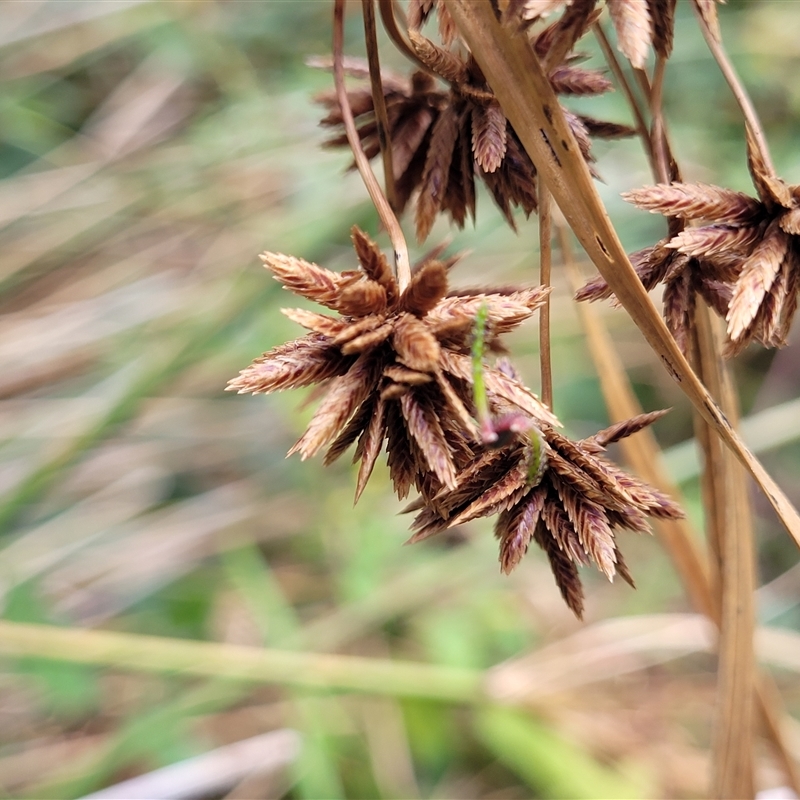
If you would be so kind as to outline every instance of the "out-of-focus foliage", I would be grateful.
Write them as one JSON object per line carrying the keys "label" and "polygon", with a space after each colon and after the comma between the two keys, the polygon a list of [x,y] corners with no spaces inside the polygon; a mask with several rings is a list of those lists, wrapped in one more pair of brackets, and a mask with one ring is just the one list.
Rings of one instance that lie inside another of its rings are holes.
{"label": "out-of-focus foliage", "polygon": [[[482,670],[558,642],[580,628],[562,604],[541,556],[532,552],[512,577],[500,576],[488,523],[469,525],[451,536],[403,549],[409,519],[399,515],[383,464],[355,509],[353,469],[283,458],[311,413],[297,408],[302,396],[241,397],[223,393],[225,382],[263,350],[297,335],[296,326],[277,313],[284,296],[255,257],[260,250],[287,252],[337,268],[353,267],[347,232],[354,223],[378,236],[376,217],[345,154],[323,151],[311,94],[330,86],[330,75],[304,67],[304,56],[329,52],[328,3],[30,1],[0,6],[0,588],[4,619],[248,645],[345,653]],[[300,730],[304,751],[291,768],[226,787],[230,797],[494,797],[696,796],[704,790],[714,670],[707,655],[666,664],[661,656],[623,657],[595,676],[588,641],[580,640],[570,662],[583,676],[539,694],[526,713],[461,706],[430,700],[363,696],[114,671],[44,660],[3,658],[0,664],[0,794],[18,797],[75,797],[222,745],[286,726]],[[667,79],[667,109],[673,141],[689,178],[748,188],[740,120],[684,3],[679,5],[679,29]],[[794,3],[732,3],[721,11],[726,42],[759,103],[782,176],[800,176],[796,136],[800,107]],[[754,347],[737,364],[750,439],[795,501],[799,502],[798,358],[792,346],[772,357]],[[676,407],[657,427],[675,477],[683,481],[689,514],[700,523],[692,452],[690,411],[623,314],[603,309],[645,407]],[[557,275],[554,302],[555,409],[573,434],[588,434],[608,422],[565,279]],[[612,617],[688,609],[658,541],[622,534],[638,592],[587,573],[587,625]],[[535,224],[510,234],[487,196],[482,199],[477,227],[460,234],[452,248],[475,248],[451,276],[456,286],[535,280]],[[630,250],[661,236],[660,221],[623,205],[619,192],[650,181],[636,142],[597,146],[604,198]],[[762,507],[763,621],[799,626],[794,549]],[[537,381],[535,325],[527,325],[514,339],[515,353],[531,386]],[[621,93],[576,105],[593,115],[629,121]],[[347,18],[351,52],[362,54],[359,17]],[[387,51],[386,62],[403,69],[401,58]],[[448,233],[439,221],[431,239]]]}

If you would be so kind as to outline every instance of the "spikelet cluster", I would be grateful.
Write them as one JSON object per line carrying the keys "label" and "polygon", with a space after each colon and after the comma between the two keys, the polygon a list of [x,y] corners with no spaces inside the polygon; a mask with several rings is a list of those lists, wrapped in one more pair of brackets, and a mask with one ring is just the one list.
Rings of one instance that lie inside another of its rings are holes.
{"label": "spikelet cluster", "polygon": [[[647,516],[675,517],[681,513],[672,501],[613,465],[603,455],[605,446],[652,423],[662,412],[640,416],[576,443],[559,432],[560,422],[524,385],[505,357],[491,367],[483,363],[483,352],[503,352],[501,337],[524,321],[542,304],[549,291],[541,287],[448,291],[448,273],[456,258],[443,259],[437,250],[417,264],[407,288],[402,292],[382,252],[367,235],[355,226],[351,234],[359,267],[338,274],[293,256],[265,252],[262,260],[287,290],[337,312],[333,315],[295,308],[283,312],[310,333],[268,351],[230,381],[227,389],[241,393],[262,393],[318,385],[322,399],[306,430],[289,452],[307,458],[325,449],[325,464],[333,462],[354,444],[354,462],[359,462],[356,499],[361,495],[381,452],[385,449],[394,490],[401,500],[414,488],[419,496],[410,507],[417,511],[411,542],[420,540],[467,521],[496,514],[501,568],[508,573],[520,561],[532,540],[545,550],[564,599],[576,614],[581,615],[584,598],[576,566],[593,561],[610,579],[617,573],[631,581],[613,534],[618,526],[647,531]],[[480,348],[475,348],[477,317],[481,319]],[[481,385],[476,378],[476,351]]]}
{"label": "spikelet cluster", "polygon": [[[424,241],[439,213],[447,213],[456,225],[462,228],[468,216],[475,217],[475,179],[483,181],[511,228],[516,228],[512,211],[519,206],[527,216],[536,211],[535,168],[471,54],[464,56],[438,45],[412,28],[409,37],[416,55],[429,71],[415,71],[408,80],[386,72],[382,80],[387,113],[398,208],[402,211],[417,192],[415,215],[417,239]],[[574,58],[566,58],[548,73],[557,94],[598,95],[611,90],[611,83],[601,72],[580,67]],[[381,152],[371,90],[368,86],[349,92],[348,96],[364,151],[370,159]],[[598,120],[563,110],[585,160],[592,165],[591,137],[615,138],[632,135],[635,131],[627,126]],[[329,111],[320,123],[325,127],[342,127],[342,114],[334,92],[326,92],[317,98]],[[531,39],[531,46],[543,57],[554,43],[549,28]],[[367,78],[367,63],[348,58],[347,68],[351,75]],[[343,132],[327,140],[326,146],[345,146],[348,142]],[[449,18],[445,11],[439,22]]]}
{"label": "spikelet cluster", "polygon": [[[791,186],[771,174],[748,131],[748,163],[758,197],[707,184],[674,183],[643,187],[624,196],[640,208],[669,217],[669,235],[654,246],[633,254],[630,258],[646,289],[664,283],[664,318],[680,346],[686,351],[697,295],[701,297],[727,321],[728,339],[724,354],[733,356],[754,340],[772,348],[784,345],[797,309],[800,286],[800,186]],[[595,279],[578,291],[578,300],[595,300],[612,294],[604,280]],[[697,227],[684,227],[688,222],[698,223]]]}
{"label": "spikelet cluster", "polygon": [[[277,347],[262,355],[230,382],[227,389],[241,393],[259,393],[324,384],[325,392],[305,432],[289,452],[308,458],[326,448],[325,464],[333,462],[355,443],[354,461],[360,461],[356,497],[361,495],[385,440],[391,476],[398,497],[406,497],[413,486],[425,496],[456,486],[458,471],[473,456],[478,434],[473,417],[470,350],[475,315],[482,304],[488,309],[491,348],[500,349],[500,337],[520,324],[542,304],[549,290],[540,288],[448,292],[448,271],[456,259],[439,259],[436,251],[415,267],[408,287],[402,293],[383,253],[367,235],[354,226],[352,236],[359,268],[338,273],[292,256],[266,252],[261,259],[286,289],[337,312],[335,316],[302,309],[283,309],[284,314],[310,331],[307,335]],[[548,409],[517,380],[494,369],[486,374],[489,394],[540,420],[556,421]]]}

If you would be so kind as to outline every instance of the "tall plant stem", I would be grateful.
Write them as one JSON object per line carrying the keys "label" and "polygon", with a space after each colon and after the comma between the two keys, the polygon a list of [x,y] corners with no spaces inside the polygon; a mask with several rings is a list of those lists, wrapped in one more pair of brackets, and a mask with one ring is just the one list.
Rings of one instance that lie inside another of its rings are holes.
{"label": "tall plant stem", "polygon": [[747,468],[762,489],[789,533],[800,547],[800,516],[784,493],[741,439],[683,356],[636,274],[612,225],[549,82],[526,37],[513,35],[497,22],[491,0],[450,0],[448,7],[461,35],[475,57],[504,112],[583,247],[667,370],[693,404]]}
{"label": "tall plant stem", "polygon": [[381,77],[380,62],[376,26],[374,0],[362,0],[362,7],[372,96],[375,113],[378,137],[384,170],[384,180],[388,202],[394,213],[398,211],[396,196],[395,181],[387,110]]}
{"label": "tall plant stem", "polygon": [[[772,176],[776,176],[766,137],[757,114],[750,98],[744,86],[738,76],[724,48],[718,31],[710,22],[703,10],[699,6],[697,0],[693,0],[692,4],[699,22],[702,33],[710,50],[733,94],[745,119],[746,123],[759,150],[764,163]],[[716,15],[716,9],[712,8],[708,13]]]}
{"label": "tall plant stem", "polygon": [[[539,221],[540,277],[540,282],[543,287],[549,287],[551,283],[552,249],[552,214],[550,193],[545,183],[539,178],[538,183]],[[550,314],[550,298],[549,293],[539,312],[539,339],[541,383],[541,394],[542,400],[551,410],[553,405]]]}
{"label": "tall plant stem", "polygon": [[422,62],[408,43],[400,31],[394,13],[394,0],[378,0],[381,17],[387,33],[401,53],[427,73],[431,73],[430,67]]}
{"label": "tall plant stem", "polygon": [[354,156],[357,168],[381,220],[389,235],[394,252],[394,258],[398,283],[401,291],[405,289],[410,281],[410,265],[407,245],[398,221],[373,172],[361,145],[347,94],[344,78],[343,53],[345,0],[335,0],[333,16],[333,66],[336,94],[340,106],[347,139]]}

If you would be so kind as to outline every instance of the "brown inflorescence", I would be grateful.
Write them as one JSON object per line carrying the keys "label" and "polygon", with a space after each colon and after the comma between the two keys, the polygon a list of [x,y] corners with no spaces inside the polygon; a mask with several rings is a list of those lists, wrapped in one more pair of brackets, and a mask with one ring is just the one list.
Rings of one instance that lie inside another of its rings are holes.
{"label": "brown inflorescence", "polygon": [[[797,308],[800,285],[800,186],[791,186],[770,174],[748,132],[748,162],[758,198],[728,189],[707,184],[671,183],[646,187],[627,193],[624,197],[639,207],[670,218],[670,234],[654,246],[633,254],[630,258],[646,289],[664,282],[664,313],[668,326],[685,352],[698,294],[727,321],[728,340],[724,354],[735,355],[754,339],[770,347],[784,346]],[[578,300],[592,300],[610,296],[610,289],[603,279],[595,279],[578,291]],[[699,222],[701,226],[684,228],[686,222]]]}
{"label": "brown inflorescence", "polygon": [[[284,314],[311,331],[307,335],[277,347],[261,356],[229,383],[228,389],[242,393],[259,393],[324,384],[325,393],[304,434],[289,451],[306,458],[327,447],[325,463],[331,463],[355,442],[355,461],[360,461],[356,497],[360,496],[386,440],[390,472],[398,496],[405,497],[413,485],[425,496],[456,486],[460,466],[472,457],[479,437],[474,418],[470,349],[476,310],[484,304],[488,310],[489,348],[500,349],[500,337],[526,320],[542,303],[550,290],[540,287],[524,289],[477,289],[448,294],[448,270],[456,259],[426,258],[413,270],[409,286],[402,292],[382,252],[367,235],[354,226],[352,236],[360,267],[339,274],[292,256],[265,252],[261,259],[286,289],[338,312],[337,317],[304,309],[284,309]],[[536,419],[556,424],[554,416],[516,379],[489,369],[486,382],[491,399],[501,400]]]}

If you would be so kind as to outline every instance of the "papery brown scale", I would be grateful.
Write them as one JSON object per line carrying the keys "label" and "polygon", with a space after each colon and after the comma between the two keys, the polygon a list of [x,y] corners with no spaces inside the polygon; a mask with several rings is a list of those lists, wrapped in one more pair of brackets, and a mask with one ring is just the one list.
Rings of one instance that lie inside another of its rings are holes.
{"label": "papery brown scale", "polygon": [[287,456],[299,452],[303,460],[313,456],[333,438],[337,435],[353,413],[374,389],[380,365],[370,352],[360,356],[345,374],[334,379],[325,397],[315,413],[301,438],[290,449]]}
{"label": "papery brown scale", "polygon": [[779,217],[779,224],[781,228],[785,233],[793,235],[800,235],[800,208],[792,208]]}
{"label": "papery brown scale", "polygon": [[377,398],[373,395],[365,400],[355,412],[347,424],[328,448],[323,459],[323,465],[328,466],[336,461],[362,434],[372,418],[375,405]]}
{"label": "papery brown scale", "polygon": [[700,294],[708,305],[720,316],[724,318],[726,316],[733,290],[730,284],[721,281],[702,279],[697,282],[697,289]]}
{"label": "papery brown scale", "polygon": [[636,587],[634,580],[625,561],[622,553],[615,544],[615,556],[616,572],[631,588],[635,589]]}
{"label": "papery brown scale", "polygon": [[400,398],[400,406],[407,429],[426,461],[428,467],[444,485],[451,489],[456,488],[456,471],[437,415],[428,398],[420,392],[411,392]]}
{"label": "papery brown scale", "polygon": [[367,277],[382,286],[386,293],[387,304],[392,307],[398,298],[397,283],[387,260],[380,248],[361,230],[354,225],[351,229],[351,237],[357,257]]}
{"label": "papery brown scale", "polygon": [[[467,187],[465,181],[474,182],[470,157],[470,165],[468,174],[464,170],[464,155],[462,151],[463,139],[459,131],[449,169],[446,191],[442,200],[441,210],[449,214],[454,224],[459,228],[463,228],[466,222],[467,216],[472,213],[467,204],[467,197],[470,191]],[[458,125],[460,129],[463,124],[465,112],[458,112]],[[474,195],[474,185],[471,190]]]}
{"label": "papery brown scale", "polygon": [[566,65],[562,65],[550,72],[549,80],[554,91],[559,94],[582,96],[590,96],[602,94],[613,90],[613,83],[599,71]]}
{"label": "papery brown scale", "polygon": [[591,138],[614,139],[633,137],[637,134],[636,129],[628,125],[601,120],[595,118],[584,114],[577,115],[585,129]]}
{"label": "papery brown scale", "polygon": [[[441,371],[437,371],[436,376],[437,383],[447,405],[452,413],[466,432],[474,439],[478,439],[478,429],[473,419],[473,415],[469,411],[465,402],[459,395],[451,383]],[[470,404],[472,399],[468,392],[468,401]]]}
{"label": "papery brown scale", "polygon": [[403,313],[396,320],[392,336],[394,348],[403,364],[411,369],[426,372],[435,372],[439,364],[442,352],[440,345],[424,323],[410,314]]}
{"label": "papery brown scale", "polygon": [[742,193],[708,184],[671,183],[643,187],[623,194],[624,199],[642,209],[684,219],[707,219],[719,223],[747,223],[757,219],[763,212],[763,207],[758,201]]}
{"label": "papery brown scale", "polygon": [[416,31],[410,29],[409,36],[412,48],[421,61],[445,80],[454,84],[460,84],[466,82],[468,75],[466,66],[463,60],[449,51],[439,47]]}
{"label": "papery brown scale", "polygon": [[762,201],[770,210],[777,206],[787,209],[793,207],[792,194],[789,186],[774,174],[764,158],[757,140],[750,129],[749,125],[745,124],[745,134],[749,169],[753,182]]}
{"label": "papery brown scale", "polygon": [[460,524],[496,512],[503,501],[516,498],[527,491],[527,481],[528,465],[526,460],[521,459],[516,465],[485,491],[454,518],[452,525]]}
{"label": "papery brown scale", "polygon": [[505,155],[507,140],[506,132],[507,120],[497,101],[486,105],[474,105],[471,112],[472,150],[476,161],[486,173],[491,173],[499,168]]}
{"label": "papery brown scale", "polygon": [[662,409],[656,411],[644,413],[614,424],[594,434],[588,440],[603,447],[629,437],[643,429],[648,427],[668,413],[670,409]]}
{"label": "papery brown scale", "polygon": [[399,403],[394,401],[386,403],[386,422],[385,427],[387,434],[387,461],[395,493],[400,501],[406,497],[414,483],[418,465],[418,460],[408,436],[399,408]]}
{"label": "papery brown scale", "polygon": [[441,41],[448,48],[457,37],[458,29],[446,5],[446,0],[438,0],[437,5],[438,30]]}
{"label": "papery brown scale", "polygon": [[798,306],[798,295],[800,291],[800,258],[797,251],[797,244],[793,244],[785,260],[784,265],[787,270],[786,293],[786,298],[783,304],[781,325],[777,335],[784,341],[788,338],[790,328]]}
{"label": "papery brown scale", "polygon": [[694,311],[696,304],[696,296],[690,271],[684,269],[678,276],[666,284],[663,295],[663,313],[666,324],[681,351],[686,355],[689,345],[689,334],[694,324]]}
{"label": "papery brown scale", "polygon": [[721,225],[710,225],[698,228],[688,228],[672,238],[667,246],[690,256],[711,256],[731,251],[748,251],[753,247],[763,234],[763,229],[759,226],[753,225],[743,226]]}
{"label": "papery brown scale", "polygon": [[342,353],[347,355],[360,353],[375,347],[385,341],[392,335],[394,328],[390,322],[385,322],[352,338],[345,342],[341,347]]}
{"label": "papery brown scale", "polygon": [[645,67],[649,48],[653,40],[653,27],[647,0],[606,0],[607,6],[616,31],[619,48],[635,68],[641,69]]}
{"label": "papery brown scale", "polygon": [[342,320],[345,324],[339,333],[332,336],[331,343],[337,345],[343,345],[357,337],[365,333],[372,332],[384,324],[387,318],[385,314],[371,314],[355,320]]}
{"label": "papery brown scale", "polygon": [[383,443],[385,432],[384,420],[386,407],[385,401],[378,399],[373,407],[371,416],[359,439],[356,451],[355,458],[360,460],[355,496],[356,503],[362,494],[372,472]]}
{"label": "papery brown scale", "polygon": [[458,136],[458,120],[452,109],[448,108],[441,113],[433,128],[425,164],[416,211],[416,238],[421,242],[425,240],[441,207],[446,192],[450,166]]}
{"label": "papery brown scale", "polygon": [[409,0],[407,11],[407,22],[410,29],[417,30],[422,26],[433,9],[434,4],[434,0]]}
{"label": "papery brown scale", "polygon": [[566,484],[562,483],[557,487],[559,497],[584,550],[611,581],[615,573],[616,561],[616,547],[613,534],[602,506],[587,500]]}
{"label": "papery brown scale", "polygon": [[499,559],[502,573],[509,574],[516,567],[526,553],[535,530],[539,522],[547,490],[543,487],[537,487],[519,504],[500,513],[495,528],[495,535],[499,540]]}
{"label": "papery brown scale", "polygon": [[630,502],[630,498],[616,480],[609,476],[605,461],[584,451],[579,443],[575,442],[555,431],[550,430],[546,432],[546,437],[551,449],[556,449],[602,490],[604,497],[602,505],[612,508],[623,507]]}
{"label": "papery brown scale", "polygon": [[588,564],[588,556],[584,548],[579,535],[575,529],[567,513],[561,504],[561,500],[554,491],[550,491],[547,495],[542,508],[541,519],[561,551],[573,562],[577,564]]}
{"label": "papery brown scale", "polygon": [[765,296],[770,290],[775,280],[790,243],[789,238],[774,221],[767,230],[763,239],[743,265],[741,274],[736,284],[726,319],[728,323],[728,334],[733,341],[740,338],[755,317]]}
{"label": "papery brown scale", "polygon": [[399,365],[392,365],[383,370],[383,375],[393,381],[414,386],[430,383],[433,379],[430,374],[409,369]]}
{"label": "papery brown scale", "polygon": [[640,533],[651,533],[651,527],[650,523],[644,512],[633,506],[631,506],[623,510],[606,510],[606,516],[612,528],[622,528]]}
{"label": "papery brown scale", "polygon": [[548,535],[546,527],[541,523],[535,527],[534,539],[547,555],[553,575],[562,597],[567,605],[580,620],[583,616],[584,598],[583,589],[576,565],[557,545],[552,537]]}
{"label": "papery brown scale", "polygon": [[[395,177],[401,180],[405,177],[416,157],[424,167],[427,150],[426,139],[430,134],[436,115],[432,109],[426,107],[416,108],[404,118],[391,132],[392,154],[392,166]],[[408,196],[418,183],[418,179],[408,192]],[[418,169],[421,176],[422,167]],[[415,174],[412,169],[411,175]]]}
{"label": "papery brown scale", "polygon": [[235,378],[230,380],[226,390],[257,394],[289,389],[305,387],[345,373],[353,362],[354,358],[343,355],[338,348],[332,346],[327,338],[319,334],[313,333],[304,337],[288,342],[269,351],[258,358]]}
{"label": "papery brown scale", "polygon": [[543,55],[548,66],[552,67],[561,63],[566,55],[572,50],[575,44],[584,34],[590,25],[596,0],[573,0],[557,22],[539,36],[541,43],[536,49],[541,52],[540,48],[547,46],[547,50]]}
{"label": "papery brown scale", "polygon": [[265,252],[259,256],[266,267],[272,271],[276,279],[282,283],[287,290],[338,311],[337,303],[342,281],[339,273],[333,272],[299,258],[278,253]]}
{"label": "papery brown scale", "polygon": [[291,320],[304,327],[310,330],[332,338],[341,333],[347,326],[347,321],[310,311],[306,309],[294,308],[282,308],[281,313]]}
{"label": "papery brown scale", "polygon": [[337,304],[341,314],[358,317],[383,312],[387,306],[387,294],[385,288],[375,281],[366,279],[348,286],[341,291]]}
{"label": "papery brown scale", "polygon": [[409,286],[403,294],[401,300],[401,309],[418,317],[423,317],[433,310],[442,298],[446,295],[448,283],[447,271],[441,261],[431,260],[424,263],[413,272]]}

